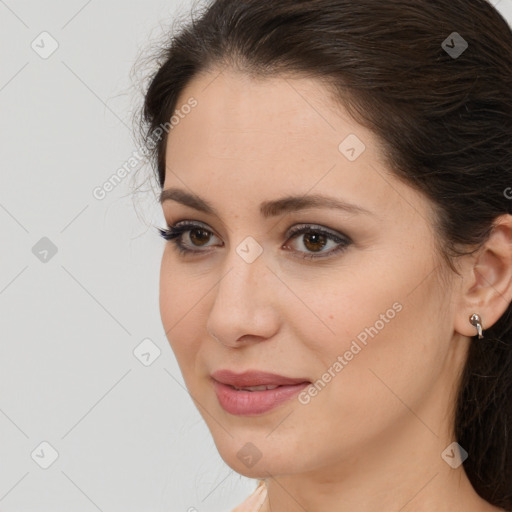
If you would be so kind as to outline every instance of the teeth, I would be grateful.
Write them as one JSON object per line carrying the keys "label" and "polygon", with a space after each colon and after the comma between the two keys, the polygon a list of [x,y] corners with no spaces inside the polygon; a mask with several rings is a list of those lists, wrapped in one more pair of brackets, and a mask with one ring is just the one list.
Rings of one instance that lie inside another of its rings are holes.
{"label": "teeth", "polygon": [[234,386],[236,390],[255,391],[261,391],[274,389],[280,386],[276,385],[261,385],[259,386],[255,386],[240,388]]}

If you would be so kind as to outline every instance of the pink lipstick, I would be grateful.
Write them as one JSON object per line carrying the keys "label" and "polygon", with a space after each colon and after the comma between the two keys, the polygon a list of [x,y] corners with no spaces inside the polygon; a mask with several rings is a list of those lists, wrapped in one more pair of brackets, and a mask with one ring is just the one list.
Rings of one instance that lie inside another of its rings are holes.
{"label": "pink lipstick", "polygon": [[227,412],[236,415],[256,415],[265,413],[277,407],[290,399],[311,383],[305,378],[291,378],[275,374],[253,370],[238,374],[228,370],[218,370],[211,375],[214,382],[215,391],[220,404]]}

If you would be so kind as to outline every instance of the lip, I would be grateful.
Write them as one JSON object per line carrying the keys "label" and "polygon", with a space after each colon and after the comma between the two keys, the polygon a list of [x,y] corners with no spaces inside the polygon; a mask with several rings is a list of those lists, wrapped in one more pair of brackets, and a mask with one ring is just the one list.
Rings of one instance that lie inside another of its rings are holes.
{"label": "lip", "polygon": [[[230,414],[242,416],[251,416],[265,413],[281,405],[312,383],[306,379],[300,378],[296,379],[269,373],[252,370],[239,374],[226,370],[220,370],[212,374],[213,383],[217,398],[222,408]],[[271,390],[253,391],[236,390],[233,386],[242,387],[257,386],[260,385],[275,385],[280,387]]]}
{"label": "lip", "polygon": [[232,386],[241,387],[246,387],[262,385],[270,385],[287,386],[311,382],[306,378],[292,378],[266,372],[255,370],[249,370],[242,373],[236,373],[227,369],[222,369],[211,374],[211,376],[215,381]]}

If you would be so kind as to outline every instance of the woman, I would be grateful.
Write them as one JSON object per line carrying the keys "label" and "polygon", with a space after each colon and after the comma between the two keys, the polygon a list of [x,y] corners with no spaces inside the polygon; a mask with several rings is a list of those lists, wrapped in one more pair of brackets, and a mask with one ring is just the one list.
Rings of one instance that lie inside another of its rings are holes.
{"label": "woman", "polygon": [[512,317],[512,33],[504,18],[485,0],[215,0],[164,47],[146,93],[143,114],[146,140],[153,154],[167,228],[159,230],[167,241],[161,264],[160,306],[163,325],[190,393],[209,428],[222,459],[238,473],[259,480],[257,489],[236,511],[285,512],[306,511],[512,511]]}

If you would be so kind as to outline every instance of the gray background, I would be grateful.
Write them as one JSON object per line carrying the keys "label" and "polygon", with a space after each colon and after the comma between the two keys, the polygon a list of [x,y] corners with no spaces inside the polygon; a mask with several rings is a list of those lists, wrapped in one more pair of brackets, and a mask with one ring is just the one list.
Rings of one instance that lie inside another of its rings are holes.
{"label": "gray background", "polygon": [[[144,512],[226,512],[242,501],[255,486],[255,482],[233,472],[219,457],[208,430],[186,391],[160,321],[158,302],[158,275],[163,244],[152,227],[164,224],[153,186],[134,196],[132,191],[144,173],[132,172],[100,201],[92,193],[128,161],[138,147],[132,131],[132,114],[140,104],[139,83],[130,71],[150,40],[156,40],[177,15],[187,15],[191,1],[149,0],[129,3],[116,0],[72,0],[66,1],[0,0],[0,242],[0,511],[75,512]],[[512,22],[512,0],[493,0],[501,12]]]}

